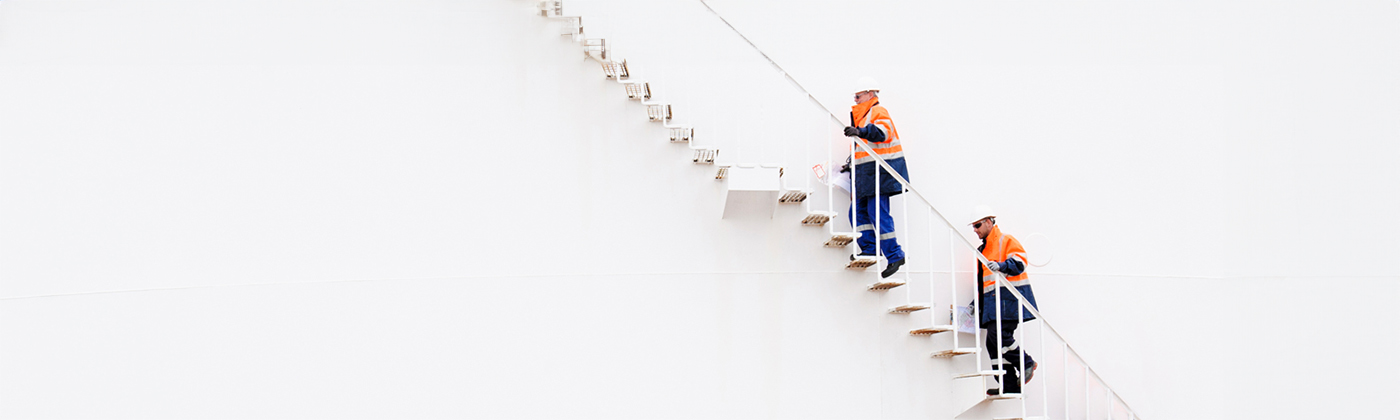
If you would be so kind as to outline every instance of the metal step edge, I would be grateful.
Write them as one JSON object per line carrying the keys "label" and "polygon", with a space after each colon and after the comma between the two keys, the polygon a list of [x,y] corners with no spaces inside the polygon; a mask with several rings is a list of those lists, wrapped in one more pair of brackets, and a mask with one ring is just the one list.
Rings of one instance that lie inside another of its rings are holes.
{"label": "metal step edge", "polygon": [[952,377],[955,379],[960,379],[977,377],[992,376],[997,376],[1002,375],[1006,372],[1003,370],[989,370],[985,371],[981,371],[972,373],[956,375]]}
{"label": "metal step edge", "polygon": [[910,331],[910,335],[923,336],[931,336],[935,334],[952,331],[953,327],[949,325],[943,325],[941,326],[936,326],[917,329]]}
{"label": "metal step edge", "polygon": [[880,282],[874,283],[868,286],[868,291],[883,291],[888,290],[902,286],[906,284],[905,282],[901,281],[887,281],[885,282]]}
{"label": "metal step edge", "polygon": [[960,355],[973,354],[977,352],[977,348],[963,348],[961,349],[946,350],[932,353],[931,357],[947,358]]}
{"label": "metal step edge", "polygon": [[906,314],[922,310],[930,309],[930,305],[916,304],[910,304],[908,305],[904,305],[893,307],[888,310],[889,313],[900,314]]}

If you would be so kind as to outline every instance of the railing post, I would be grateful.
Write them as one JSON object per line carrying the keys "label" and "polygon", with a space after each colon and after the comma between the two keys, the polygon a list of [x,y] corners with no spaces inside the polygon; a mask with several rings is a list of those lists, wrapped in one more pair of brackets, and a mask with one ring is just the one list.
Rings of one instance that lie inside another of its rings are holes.
{"label": "railing post", "polygon": [[1062,364],[1063,396],[1064,403],[1063,404],[1064,418],[1067,420],[1070,418],[1069,398],[1068,355],[1069,350],[1066,342],[1062,341]]}
{"label": "railing post", "polygon": [[[1020,385],[1019,387],[1022,398],[1020,400],[1022,418],[1025,418],[1027,413],[1027,398],[1026,381],[1027,371],[1025,363],[1027,349],[1026,340],[1027,335],[1021,329],[1024,325],[1024,312],[1021,307],[1026,304],[1018,300],[1017,310],[1018,314],[1018,323],[1014,332],[1013,330],[1013,340],[1019,349],[1018,354],[1019,359],[1017,368],[1019,371],[1017,377]],[[1022,332],[1019,338],[1014,338],[1017,330]]]}
{"label": "railing post", "polygon": [[[811,176],[804,176],[806,179],[805,187],[806,193],[810,196],[805,200],[803,200],[805,210],[810,216],[812,207],[811,203],[812,199],[810,195],[816,193],[812,183]],[[806,136],[799,136],[803,140],[805,163],[810,163],[812,160],[811,146],[813,140],[804,138]],[[807,170],[811,168],[803,168]],[[816,125],[813,126],[815,129]]]}
{"label": "railing post", "polygon": [[[998,377],[999,394],[1005,394],[1005,378],[1007,370],[1006,367],[1007,361],[1003,359],[1002,349],[1004,345],[1001,334],[1002,326],[1002,321],[1000,317],[1001,302],[1000,285],[994,282],[994,305],[995,311],[993,316],[995,321],[996,331],[996,344],[995,349],[988,349],[989,353],[994,351],[997,354],[989,354],[989,358],[994,357],[997,359],[1002,359],[1000,364],[994,367],[995,370],[998,366],[1002,372]],[[993,331],[988,331],[988,334],[993,334]]]}
{"label": "railing post", "polygon": [[1113,416],[1113,405],[1112,392],[1105,386],[1105,392],[1107,415],[1107,419],[1112,420]]}
{"label": "railing post", "polygon": [[[1019,371],[1017,377],[1020,385],[1020,389],[1024,398],[1026,379],[1026,371],[1025,358],[1026,352],[1025,339],[1026,335],[1022,333],[1019,340],[1014,338],[1016,331],[1022,331],[1020,329],[1024,324],[1024,312],[1021,308],[1027,304],[1018,299],[1017,306],[1018,324],[1015,332],[1013,330],[1013,341],[1017,343],[1018,349],[1018,365],[1016,366]],[[1025,401],[1023,397],[1023,406]]]}
{"label": "railing post", "polygon": [[[824,118],[821,119],[828,124],[828,130],[824,133],[827,140],[825,144],[826,148],[827,162],[827,183],[828,210],[832,215],[836,214],[834,207],[834,197],[835,193],[833,189],[836,177],[840,172],[833,167],[833,159],[832,148],[830,140],[831,136],[830,131],[830,123]],[[834,233],[834,222],[828,228],[828,233]]]}
{"label": "railing post", "polygon": [[[876,248],[876,258],[883,257],[883,252],[881,248],[881,208],[882,194],[880,182],[880,176],[881,168],[875,164],[874,173],[874,194],[873,199],[875,210],[869,217],[873,220],[874,229],[872,236],[875,242]],[[864,140],[858,138],[858,143]],[[886,259],[886,265],[888,265],[888,259]],[[872,157],[876,155],[871,154]]]}
{"label": "railing post", "polygon": [[[908,222],[909,221],[908,200],[902,199],[903,203],[902,210],[903,225],[892,226],[892,233],[901,226],[908,232],[913,232]],[[912,278],[909,274],[909,270],[912,270],[912,266],[905,269],[905,274],[904,274],[906,286],[906,305],[912,304]],[[897,233],[894,238],[897,244],[899,240],[899,237]],[[906,246],[912,243],[909,241],[905,241]],[[930,277],[932,274],[932,267],[930,264]],[[906,263],[908,258],[906,253],[905,257]],[[932,289],[932,284],[930,281],[930,286]],[[932,306],[932,300],[929,305]],[[910,239],[913,239],[911,234]],[[903,189],[901,184],[901,190]]]}
{"label": "railing post", "polygon": [[[960,323],[957,318],[957,314],[956,305],[957,301],[955,268],[956,264],[955,242],[952,236],[959,234],[954,230],[950,229],[949,234],[950,250],[950,264],[949,268],[950,290],[950,301],[952,304],[950,317],[953,321],[954,336],[953,337],[953,348],[958,349],[959,336],[958,327]],[[981,297],[974,297],[974,303],[970,312],[974,319],[978,319],[976,300]],[[980,356],[976,358],[976,367],[978,372],[980,372]],[[979,330],[974,330],[974,340],[980,332]]]}
{"label": "railing post", "polygon": [[[927,212],[928,218],[927,232],[929,247],[929,283],[930,291],[929,310],[931,322],[930,325],[934,326],[938,325],[936,312],[935,308],[937,308],[936,301],[934,274],[934,245],[932,224],[932,211]],[[950,324],[954,338],[958,334],[956,326],[956,311],[950,311]],[[950,302],[954,302],[954,297],[950,297]],[[955,344],[954,349],[957,348]]]}
{"label": "railing post", "polygon": [[[1038,324],[1039,350],[1043,357],[1046,357],[1045,349],[1044,322],[1042,319],[1042,322]],[[1044,385],[1042,387],[1042,399],[1043,405],[1042,412],[1047,419],[1049,418],[1048,405],[1048,386]],[[1043,384],[1047,382],[1042,381]]]}

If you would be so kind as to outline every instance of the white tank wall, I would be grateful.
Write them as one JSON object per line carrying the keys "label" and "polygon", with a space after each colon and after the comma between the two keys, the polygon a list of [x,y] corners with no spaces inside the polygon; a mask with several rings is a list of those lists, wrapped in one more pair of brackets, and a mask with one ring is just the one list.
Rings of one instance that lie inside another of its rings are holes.
{"label": "white tank wall", "polygon": [[[0,6],[0,332],[0,413],[5,417],[947,417],[974,386],[942,379],[971,368],[925,357],[937,344],[902,334],[928,319],[884,314],[905,292],[865,293],[870,276],[841,271],[842,252],[821,248],[822,232],[797,225],[800,209],[784,207],[772,218],[719,219],[724,186],[665,134],[524,2],[54,2],[6,0]],[[1399,368],[1364,364],[1337,342],[1389,348],[1398,342],[1382,311],[1400,295],[1400,270],[1388,264],[1400,232],[1396,139],[1399,8],[1389,2],[1256,4],[739,2],[711,3],[832,109],[843,113],[856,75],[877,75],[906,146],[915,184],[954,218],[981,201],[997,207],[1008,233],[1051,237],[1055,260],[1031,272],[1045,313],[1125,399],[1146,418],[1314,417],[1381,413]],[[684,120],[699,125],[698,145],[720,145],[722,162],[783,162],[800,186],[835,129],[697,2],[568,1],[592,34],[606,35]],[[946,231],[908,242],[915,301],[949,270]],[[1007,165],[990,173],[974,158],[991,154]],[[928,231],[916,213],[903,231]],[[855,22],[881,22],[881,31],[862,30]]]}

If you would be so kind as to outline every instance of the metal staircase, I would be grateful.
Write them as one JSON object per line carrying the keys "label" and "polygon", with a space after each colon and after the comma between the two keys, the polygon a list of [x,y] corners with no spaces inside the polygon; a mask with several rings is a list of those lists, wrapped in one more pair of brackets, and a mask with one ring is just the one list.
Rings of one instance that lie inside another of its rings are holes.
{"label": "metal staircase", "polygon": [[[684,143],[692,151],[691,163],[717,166],[714,178],[721,181],[731,177],[731,171],[747,169],[776,169],[782,191],[775,204],[804,206],[806,216],[800,220],[801,226],[826,227],[830,238],[822,244],[828,248],[851,249],[860,233],[840,231],[828,224],[838,213],[829,193],[825,209],[812,209],[812,188],[788,188],[783,179],[785,165],[730,162],[718,162],[720,150],[716,147],[697,145],[695,126],[674,122],[673,106],[653,96],[653,85],[637,78],[626,60],[613,57],[610,41],[600,38],[587,38],[581,16],[565,16],[563,0],[538,1],[540,16],[561,21],[560,35],[578,43],[585,56],[598,62],[605,78],[621,84],[628,100],[638,101],[643,104],[649,121],[663,123],[670,143]],[[1033,314],[1038,321],[1040,357],[1045,358],[1046,330],[1059,341],[1061,359],[1059,384],[1065,401],[1063,412],[1050,413],[1048,392],[1053,378],[1037,375],[1035,382],[1021,384],[1022,390],[1039,388],[1041,407],[1028,407],[1026,393],[1005,393],[1003,383],[996,393],[958,411],[954,418],[981,419],[1070,419],[1070,359],[1082,366],[1084,418],[1090,418],[1090,381],[1099,378],[1072,349],[1036,309],[1024,304],[1025,299],[997,272],[999,291],[1010,292],[1021,301],[1024,310]],[[984,350],[979,344],[981,333],[975,334],[970,347],[961,337],[953,315],[947,324],[941,324],[931,315],[931,326],[909,330],[909,336],[932,337],[948,333],[950,345],[929,354],[935,358],[952,359],[964,356],[977,358],[976,368],[970,372],[951,375],[953,380],[996,378],[1007,372],[983,367]],[[903,185],[908,193],[903,201],[907,223],[908,206],[912,196],[929,214],[931,220],[939,220],[951,231],[958,230],[929,200],[865,144],[854,142]],[[863,271],[888,263],[883,256],[862,255],[854,249],[844,267],[849,270]],[[905,274],[877,280],[867,286],[867,290],[878,292],[888,291],[909,284],[907,269]],[[807,91],[765,54],[759,51],[772,66],[838,124],[844,125],[842,119],[824,108]],[[906,315],[931,309],[931,303],[912,303],[907,293],[905,303],[886,309],[889,314]],[[1111,419],[1114,405],[1121,405],[1128,413],[1127,419],[1138,419],[1137,415],[1100,380],[1096,380],[1105,390],[1104,398]],[[697,0],[756,50],[759,49],[702,0]],[[988,262],[967,239],[954,234],[984,265]],[[958,288],[950,270],[950,297],[957,297]],[[1020,343],[1026,344],[1025,331],[1021,331]],[[929,285],[932,293],[934,279],[930,276]],[[820,176],[826,168],[815,168]],[[958,312],[950,307],[950,315]],[[1041,360],[1042,365],[1053,361]]]}

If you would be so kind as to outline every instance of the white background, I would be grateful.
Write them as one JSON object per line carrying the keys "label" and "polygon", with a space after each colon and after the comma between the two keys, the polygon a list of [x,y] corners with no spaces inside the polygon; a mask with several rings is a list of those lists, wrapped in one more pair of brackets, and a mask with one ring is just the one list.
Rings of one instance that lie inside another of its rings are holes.
{"label": "white background", "polygon": [[[796,225],[803,210],[786,205],[772,218],[719,219],[725,186],[663,132],[525,2],[5,1],[0,15],[0,418],[365,417],[948,417],[976,385],[944,379],[973,366],[927,358],[944,342],[903,335],[931,317],[884,314],[907,295],[864,292],[871,275],[842,271],[843,252],[820,248],[824,232]],[[844,114],[856,76],[876,76],[906,147],[913,183],[957,223],[974,203],[991,204],[1013,236],[1045,235],[1053,263],[1030,271],[1045,314],[1105,379],[1143,418],[1307,418],[1382,415],[1400,369],[1386,357],[1400,340],[1388,310],[1400,296],[1399,225],[1400,6],[1393,2],[714,2],[713,6],[834,112]],[[720,146],[722,163],[783,163],[792,186],[808,185],[807,168],[845,149],[823,115],[696,1],[568,1],[593,36],[606,36],[684,121],[698,125],[697,145]],[[929,296],[928,276],[969,267],[967,253],[950,256],[946,229],[930,227],[916,201],[900,234],[911,254],[909,298]],[[825,192],[809,201],[825,209]]]}

